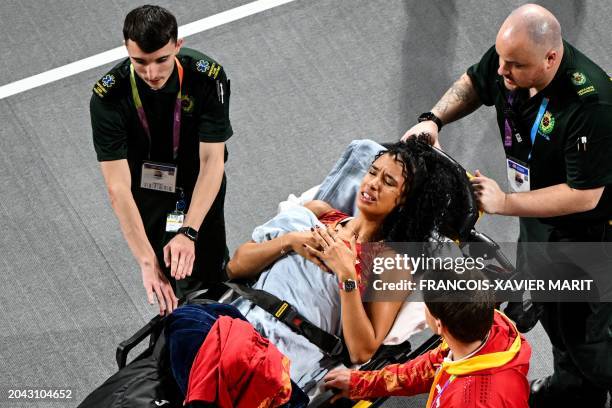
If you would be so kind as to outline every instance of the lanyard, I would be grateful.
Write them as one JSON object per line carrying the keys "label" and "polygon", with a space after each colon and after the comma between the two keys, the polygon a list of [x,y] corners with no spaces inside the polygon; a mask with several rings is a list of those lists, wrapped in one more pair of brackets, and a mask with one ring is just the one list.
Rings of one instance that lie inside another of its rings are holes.
{"label": "lanyard", "polygon": [[456,377],[455,375],[451,375],[450,377],[445,384],[441,389],[438,394],[436,398],[432,403],[431,407],[433,408],[435,407],[439,407],[440,399],[442,394],[445,390],[450,384],[452,382],[453,382]]}
{"label": "lanyard", "polygon": [[[178,154],[180,132],[182,88],[183,68],[176,56],[175,59],[177,65],[179,81],[179,89],[175,103],[175,107],[173,117],[173,158],[176,159]],[[141,99],[139,95],[136,83],[134,69],[132,63],[130,66],[130,80],[132,95],[139,119],[142,126],[148,139],[149,143],[148,159],[150,160],[152,139],[149,126]]]}
{"label": "lanyard", "polygon": [[[508,148],[512,146],[512,133],[514,132],[518,141],[521,142],[520,133],[513,128],[516,126],[511,116],[512,109],[511,105],[513,101],[513,95],[510,95],[504,105],[504,147]],[[544,97],[540,105],[539,110],[530,132],[531,146],[528,157],[528,161],[530,160],[535,142],[539,125],[545,113],[549,100],[548,98]]]}
{"label": "lanyard", "polygon": [[530,160],[532,152],[534,146],[538,128],[541,121],[545,113],[546,109],[549,99],[544,97],[541,103],[538,114],[532,127],[530,137],[531,135],[531,148],[529,153],[528,160]]}
{"label": "lanyard", "polygon": [[507,99],[507,106],[504,107],[505,114],[504,125],[504,147],[512,147],[512,128],[510,125],[510,121],[508,117],[514,99],[514,95],[511,93]]}

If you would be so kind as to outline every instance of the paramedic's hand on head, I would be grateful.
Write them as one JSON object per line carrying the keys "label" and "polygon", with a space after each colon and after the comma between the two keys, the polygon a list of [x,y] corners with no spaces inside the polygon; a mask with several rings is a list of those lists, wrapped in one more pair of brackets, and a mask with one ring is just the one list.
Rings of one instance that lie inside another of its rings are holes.
{"label": "paramedic's hand on head", "polygon": [[311,247],[307,247],[308,252],[322,261],[337,276],[340,281],[347,279],[356,279],[356,273],[355,266],[357,258],[356,241],[356,236],[352,235],[349,241],[350,248],[343,240],[339,238],[336,231],[330,227],[327,228],[315,228],[315,237],[321,250],[317,250]]}
{"label": "paramedic's hand on head", "polygon": [[482,175],[479,170],[476,170],[473,177],[470,181],[475,191],[476,198],[480,209],[490,214],[505,214],[506,195],[494,180]]}
{"label": "paramedic's hand on head", "polygon": [[184,279],[187,276],[191,276],[195,257],[195,243],[183,234],[178,234],[163,248],[164,260],[166,267],[170,267],[170,271],[171,276],[178,280]]}
{"label": "paramedic's hand on head", "polygon": [[352,370],[348,369],[334,369],[329,372],[323,379],[325,389],[329,390],[330,389],[335,391],[337,393],[331,398],[331,403],[333,403],[339,399],[344,397],[345,398],[349,398],[350,379]]}
{"label": "paramedic's hand on head", "polygon": [[320,259],[310,253],[307,248],[309,247],[316,248],[320,248],[314,236],[315,233],[313,228],[311,231],[297,232],[291,232],[286,235],[289,240],[289,244],[292,250],[304,258],[312,262],[327,272],[331,272]]}
{"label": "paramedic's hand on head", "polygon": [[429,134],[431,139],[430,140],[432,145],[440,149],[441,149],[438,139],[438,128],[436,124],[432,121],[424,121],[419,123],[418,123],[412,127],[402,136],[400,140],[403,141],[413,138],[420,134],[425,133]]}
{"label": "paramedic's hand on head", "polygon": [[154,298],[157,298],[161,316],[166,315],[171,313],[178,305],[178,300],[175,295],[171,285],[163,273],[155,257],[151,262],[148,262],[141,266],[141,270],[143,282],[147,295],[148,304],[154,304]]}

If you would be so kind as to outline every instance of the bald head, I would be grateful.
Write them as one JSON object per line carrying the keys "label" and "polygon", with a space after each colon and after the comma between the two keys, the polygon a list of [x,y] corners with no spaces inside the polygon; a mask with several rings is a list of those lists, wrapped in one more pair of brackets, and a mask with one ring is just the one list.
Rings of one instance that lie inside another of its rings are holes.
{"label": "bald head", "polygon": [[559,22],[552,13],[543,7],[535,4],[526,4],[514,10],[506,19],[499,30],[498,37],[503,40],[509,40],[523,37],[530,43],[529,45],[545,52],[552,49],[559,50],[562,46],[561,28]]}
{"label": "bald head", "polygon": [[552,81],[560,65],[563,55],[563,45],[560,25],[554,15],[541,6],[533,4],[526,4],[513,11],[503,23],[498,33],[495,46],[499,57],[499,65],[498,74],[503,77],[506,88],[513,90],[519,88],[526,88],[539,91]]}

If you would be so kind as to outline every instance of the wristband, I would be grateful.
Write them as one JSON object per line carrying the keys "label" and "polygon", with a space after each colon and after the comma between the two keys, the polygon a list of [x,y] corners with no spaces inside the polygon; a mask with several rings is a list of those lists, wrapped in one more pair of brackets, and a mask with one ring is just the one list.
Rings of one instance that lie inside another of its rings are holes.
{"label": "wristband", "polygon": [[430,112],[426,112],[421,114],[418,118],[418,123],[420,123],[426,121],[432,121],[436,124],[438,128],[438,132],[440,131],[443,126],[442,122],[434,113]]}
{"label": "wristband", "polygon": [[179,234],[183,234],[184,235],[193,242],[197,241],[198,235],[198,231],[190,227],[182,227],[177,230],[178,235]]}

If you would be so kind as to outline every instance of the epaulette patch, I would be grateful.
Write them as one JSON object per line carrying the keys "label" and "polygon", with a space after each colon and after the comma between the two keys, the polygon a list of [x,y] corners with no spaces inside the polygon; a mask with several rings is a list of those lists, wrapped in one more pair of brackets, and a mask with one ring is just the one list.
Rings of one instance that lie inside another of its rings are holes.
{"label": "epaulette patch", "polygon": [[93,90],[100,98],[104,98],[108,92],[116,83],[115,76],[111,74],[106,74],[105,76],[95,83]]}
{"label": "epaulette patch", "polygon": [[588,95],[592,95],[597,93],[595,88],[590,80],[583,72],[577,71],[568,71],[569,77],[575,89],[578,96],[583,97]]}
{"label": "epaulette patch", "polygon": [[196,70],[202,73],[207,74],[210,78],[216,79],[222,67],[218,63],[208,61],[204,59],[199,59],[195,64]]}

